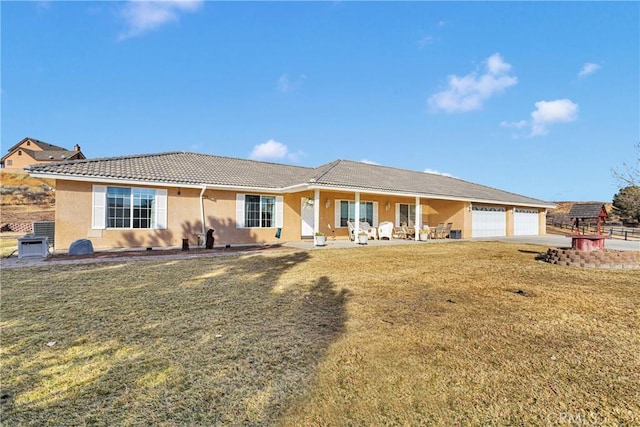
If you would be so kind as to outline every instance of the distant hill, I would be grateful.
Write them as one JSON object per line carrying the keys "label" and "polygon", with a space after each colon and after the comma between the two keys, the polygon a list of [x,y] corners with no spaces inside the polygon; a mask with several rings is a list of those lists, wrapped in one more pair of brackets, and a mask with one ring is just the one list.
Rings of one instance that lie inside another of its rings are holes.
{"label": "distant hill", "polygon": [[55,181],[30,177],[27,173],[23,172],[8,171],[0,169],[0,224],[15,223],[30,223],[34,221],[53,221],[55,216]]}
{"label": "distant hill", "polygon": [[597,203],[604,204],[606,209],[609,216],[609,222],[618,221],[621,219],[619,217],[613,214],[613,204],[609,202],[593,201],[585,202],[565,201],[555,202],[551,202],[557,205],[556,209],[549,210],[547,217],[550,219],[566,219],[566,221],[569,221],[568,214],[575,203]]}

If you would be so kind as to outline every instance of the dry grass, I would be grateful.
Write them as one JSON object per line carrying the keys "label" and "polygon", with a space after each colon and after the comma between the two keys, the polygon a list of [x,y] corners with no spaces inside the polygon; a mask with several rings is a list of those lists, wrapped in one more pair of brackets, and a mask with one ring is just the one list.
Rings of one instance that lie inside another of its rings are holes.
{"label": "dry grass", "polygon": [[27,173],[7,171],[0,168],[0,223],[11,223],[41,221],[53,221],[55,214],[55,193],[49,189],[55,186],[55,180],[46,179],[32,178]]}
{"label": "dry grass", "polygon": [[4,424],[215,425],[528,425],[582,423],[636,425],[640,420],[640,271],[600,271],[558,267],[535,261],[545,247],[499,243],[459,242],[445,244],[311,251],[180,261],[152,261],[2,271],[2,389],[0,395]]}
{"label": "dry grass", "polygon": [[0,258],[4,258],[9,256],[16,252],[18,248],[18,238],[24,235],[24,233],[5,232],[0,235]]}

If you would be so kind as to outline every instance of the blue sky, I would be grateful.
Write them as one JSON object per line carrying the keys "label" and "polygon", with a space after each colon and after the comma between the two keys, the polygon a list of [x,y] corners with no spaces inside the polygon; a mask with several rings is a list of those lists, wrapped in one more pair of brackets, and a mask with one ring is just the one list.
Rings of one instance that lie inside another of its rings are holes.
{"label": "blue sky", "polygon": [[1,2],[2,40],[2,152],[26,136],[69,148],[78,143],[88,158],[171,151],[189,151],[315,167],[340,158],[451,176],[548,201],[576,200],[610,201],[620,186],[611,171],[637,159],[636,145],[640,139],[640,3],[634,2],[208,2],[194,1],[161,2]]}

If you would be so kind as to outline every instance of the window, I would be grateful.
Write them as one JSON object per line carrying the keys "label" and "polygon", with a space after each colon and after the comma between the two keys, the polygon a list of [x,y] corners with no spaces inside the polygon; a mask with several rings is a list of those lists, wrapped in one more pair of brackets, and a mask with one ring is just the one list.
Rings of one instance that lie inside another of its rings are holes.
{"label": "window", "polygon": [[7,166],[12,166],[12,160],[10,159],[9,158],[6,162]]}
{"label": "window", "polygon": [[416,208],[416,204],[398,204],[398,216],[397,214],[398,221],[397,225],[402,225],[402,223],[405,223],[409,226],[414,226],[415,224]]}
{"label": "window", "polygon": [[154,201],[155,197],[155,190],[151,189],[133,189],[133,228],[154,228],[155,210],[155,205]]}
{"label": "window", "polygon": [[107,228],[130,228],[131,222],[131,189],[129,188],[108,187],[107,192]]}
{"label": "window", "polygon": [[20,150],[18,150],[18,156],[21,156],[22,155],[22,151]]}
{"label": "window", "polygon": [[275,217],[275,197],[271,196],[247,195],[245,197],[245,227],[256,227],[269,228],[274,226],[273,221]]}
{"label": "window", "polygon": [[93,189],[92,214],[92,229],[166,229],[167,211],[167,190],[163,189],[132,188],[126,187],[110,187],[94,184]]}
{"label": "window", "polygon": [[[354,222],[355,218],[355,201],[347,201],[341,200],[339,203],[339,224],[335,226],[346,227],[348,221]],[[360,202],[360,217],[359,222],[366,222],[372,225],[376,225],[377,221],[377,215],[373,215],[375,211],[374,206],[374,202]]]}
{"label": "window", "polygon": [[269,228],[282,227],[283,203],[283,197],[279,196],[247,195],[238,194],[236,204],[237,213],[236,218],[238,228]]}
{"label": "window", "polygon": [[142,229],[154,228],[155,210],[155,190],[151,189],[107,187],[107,228],[144,228]]}

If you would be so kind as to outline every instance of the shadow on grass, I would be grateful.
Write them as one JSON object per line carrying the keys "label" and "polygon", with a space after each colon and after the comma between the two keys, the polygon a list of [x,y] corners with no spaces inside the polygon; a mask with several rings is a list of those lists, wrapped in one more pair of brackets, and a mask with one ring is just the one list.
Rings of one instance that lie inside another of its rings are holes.
{"label": "shadow on grass", "polygon": [[292,400],[303,394],[313,377],[315,368],[331,343],[343,332],[346,319],[345,306],[348,295],[326,277],[307,277],[300,266],[309,260],[309,253],[301,253],[150,263],[131,263],[105,270],[103,265],[68,267],[55,271],[34,268],[27,277],[20,277],[25,270],[3,273],[3,360],[0,370],[2,377],[2,418],[7,425],[150,424],[215,424],[256,425],[273,424]]}
{"label": "shadow on grass", "polygon": [[529,250],[525,250],[519,249],[518,252],[525,254],[529,254],[536,255],[535,258],[536,261],[544,261],[546,258],[546,252],[534,251]]}

